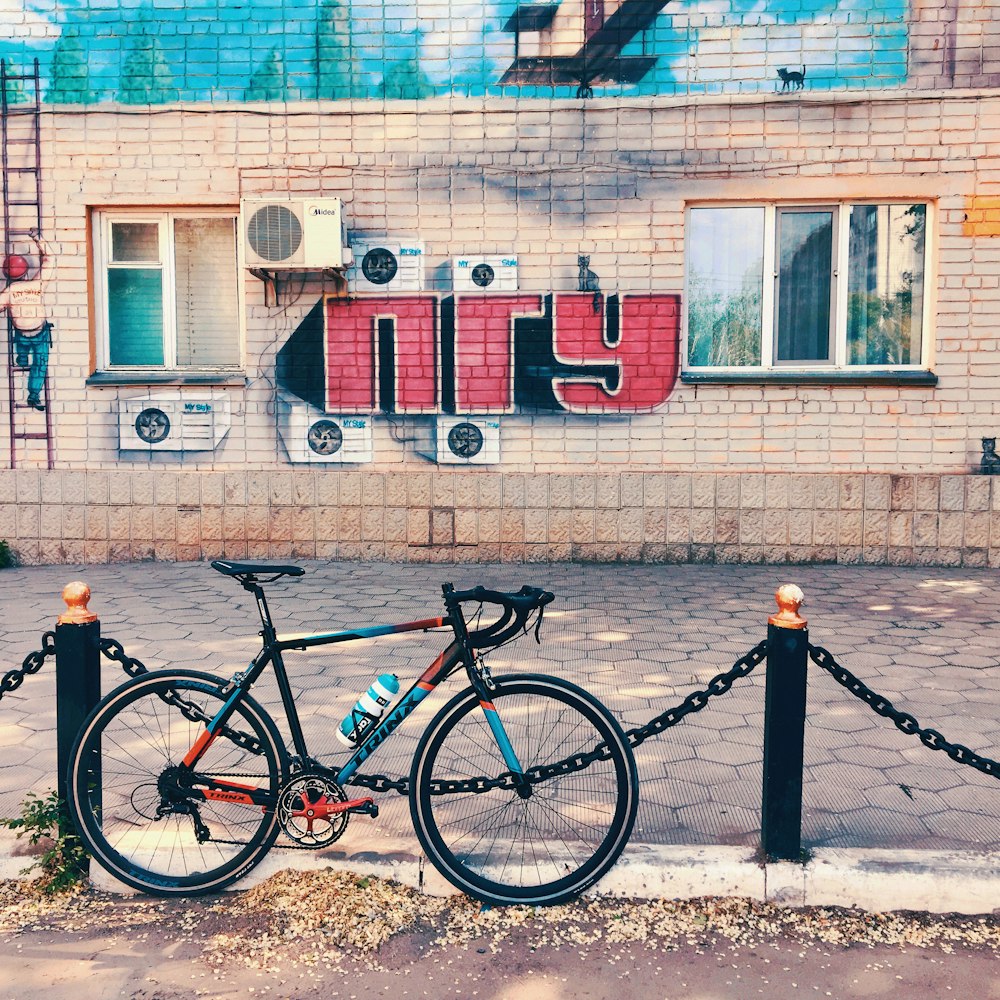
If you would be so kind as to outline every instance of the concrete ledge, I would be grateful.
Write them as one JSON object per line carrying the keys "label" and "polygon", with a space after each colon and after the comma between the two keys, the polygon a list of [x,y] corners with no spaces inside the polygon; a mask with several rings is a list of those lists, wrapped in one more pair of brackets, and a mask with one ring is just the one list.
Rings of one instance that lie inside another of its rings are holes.
{"label": "concrete ledge", "polygon": [[[724,846],[675,847],[633,845],[590,895],[646,899],[689,899],[710,896],[738,897],[790,906],[842,906],[873,912],[900,910],[971,914],[994,913],[1000,894],[1000,855],[963,852],[910,851],[818,848],[810,862],[803,865],[782,862],[763,865],[753,859],[750,849]],[[396,880],[438,897],[457,891],[430,866],[403,843],[378,855],[373,852],[316,854],[275,850],[237,888],[250,888],[282,869],[317,870],[332,867]],[[96,887],[111,892],[132,892],[98,868],[92,877]],[[21,869],[25,860],[5,858],[0,866],[0,875],[15,878],[12,861]]]}

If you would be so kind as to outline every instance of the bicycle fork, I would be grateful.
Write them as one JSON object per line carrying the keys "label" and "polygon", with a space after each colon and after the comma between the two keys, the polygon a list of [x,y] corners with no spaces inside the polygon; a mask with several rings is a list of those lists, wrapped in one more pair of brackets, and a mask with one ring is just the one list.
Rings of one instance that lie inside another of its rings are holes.
{"label": "bicycle fork", "polygon": [[467,670],[471,685],[477,697],[487,723],[508,770],[514,777],[514,788],[520,798],[527,799],[531,796],[532,786],[525,776],[523,767],[514,749],[498,711],[492,699],[492,694],[496,687],[488,668],[481,658],[475,658],[472,667]]}
{"label": "bicycle fork", "polygon": [[525,777],[523,768],[514,750],[498,712],[493,702],[480,696],[480,704],[488,724],[509,771],[515,775],[515,790],[521,799],[528,799],[531,795],[532,787]]}
{"label": "bicycle fork", "polygon": [[455,632],[459,651],[472,687],[478,699],[481,708],[508,770],[514,775],[515,789],[520,798],[527,799],[531,794],[531,786],[524,775],[524,770],[515,752],[497,709],[492,700],[492,692],[496,690],[496,684],[481,656],[477,656],[470,644],[468,628],[460,602],[453,598],[454,589],[449,583],[442,588],[449,617]]}

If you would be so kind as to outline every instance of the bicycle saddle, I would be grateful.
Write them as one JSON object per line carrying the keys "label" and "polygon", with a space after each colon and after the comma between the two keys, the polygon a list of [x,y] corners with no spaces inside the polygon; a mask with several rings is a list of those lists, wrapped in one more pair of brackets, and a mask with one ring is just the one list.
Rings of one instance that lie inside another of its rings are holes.
{"label": "bicycle saddle", "polygon": [[299,566],[262,563],[236,562],[225,560],[216,560],[211,563],[212,568],[227,576],[255,581],[259,574],[269,576],[269,580],[262,582],[271,582],[282,576],[298,577],[304,575],[305,570]]}

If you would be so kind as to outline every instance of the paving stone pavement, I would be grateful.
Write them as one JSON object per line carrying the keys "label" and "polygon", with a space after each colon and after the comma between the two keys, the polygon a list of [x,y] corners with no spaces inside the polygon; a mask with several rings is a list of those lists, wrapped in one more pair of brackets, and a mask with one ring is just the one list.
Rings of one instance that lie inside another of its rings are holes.
{"label": "paving stone pavement", "polygon": [[[764,637],[776,586],[790,581],[804,588],[811,641],[826,647],[852,672],[925,725],[992,758],[1000,755],[1000,583],[994,570],[824,566],[394,565],[302,561],[308,575],[270,588],[272,613],[284,633],[410,620],[440,613],[440,583],[512,589],[527,581],[557,593],[537,646],[528,636],[491,657],[493,672],[522,668],[561,675],[586,687],[607,703],[627,728],[643,724],[725,669]],[[810,666],[805,757],[803,837],[805,847],[956,849],[983,853],[1000,850],[1000,788],[996,779],[954,762],[900,732],[814,666]],[[104,635],[116,638],[148,667],[186,666],[230,676],[258,649],[256,613],[248,594],[204,563],[22,568],[0,572],[0,671],[18,665],[63,608],[58,595],[66,582],[81,578],[90,585]],[[642,801],[633,838],[634,844],[758,846],[764,677],[763,665],[703,711],[637,749]],[[416,634],[290,655],[287,662],[312,753],[332,761],[344,752],[333,736],[335,726],[375,675],[388,669],[407,679],[415,677],[444,645],[441,634]],[[54,670],[49,665],[0,702],[0,815],[14,815],[25,792],[55,787]],[[405,798],[384,795],[378,820],[354,819],[344,850],[380,852],[391,844],[414,845]],[[365,768],[402,775],[432,706],[423,706]],[[254,694],[281,719],[278,691],[268,677]],[[116,664],[104,662],[103,687],[107,692],[125,677]],[[455,678],[432,696],[438,703],[459,689]]]}

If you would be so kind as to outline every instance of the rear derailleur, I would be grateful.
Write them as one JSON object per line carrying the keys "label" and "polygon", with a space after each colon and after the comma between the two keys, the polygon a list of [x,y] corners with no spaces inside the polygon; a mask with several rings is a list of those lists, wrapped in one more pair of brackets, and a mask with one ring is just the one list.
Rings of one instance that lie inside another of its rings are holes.
{"label": "rear derailleur", "polygon": [[192,818],[196,839],[200,843],[205,843],[212,839],[211,831],[201,818],[198,806],[190,800],[183,800],[168,802],[164,800],[156,809],[155,818],[159,820],[169,815],[188,815]]}

